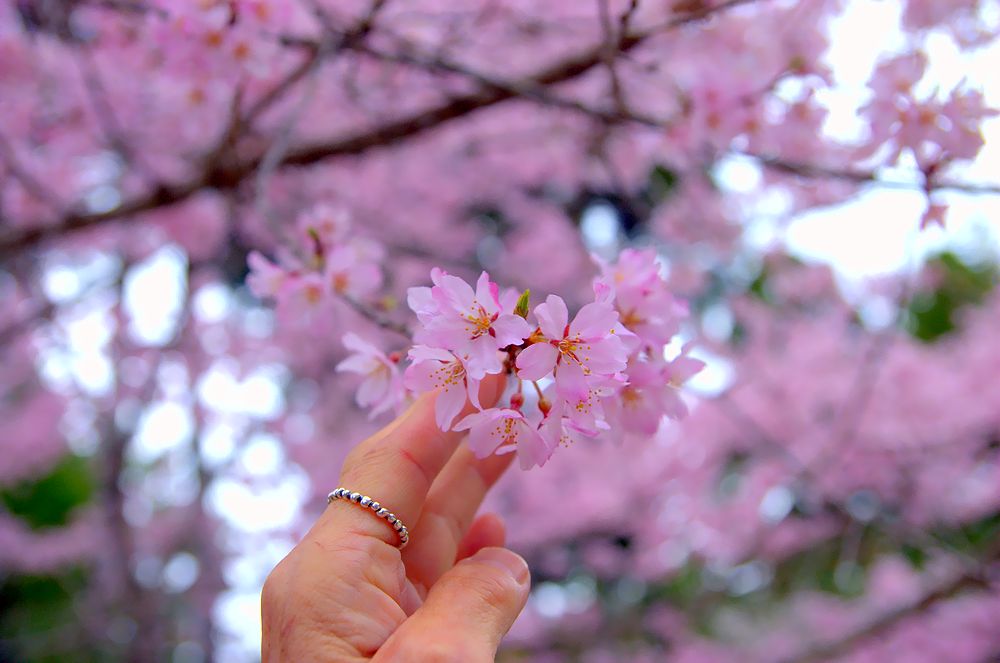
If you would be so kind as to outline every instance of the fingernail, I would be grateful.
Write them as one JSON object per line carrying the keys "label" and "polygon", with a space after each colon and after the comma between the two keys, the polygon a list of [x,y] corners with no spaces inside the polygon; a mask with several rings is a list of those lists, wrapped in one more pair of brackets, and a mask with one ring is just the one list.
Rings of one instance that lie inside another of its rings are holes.
{"label": "fingernail", "polygon": [[502,569],[515,579],[517,583],[523,585],[527,583],[530,576],[530,572],[527,563],[518,555],[504,548],[493,547],[481,549],[471,559],[489,564]]}

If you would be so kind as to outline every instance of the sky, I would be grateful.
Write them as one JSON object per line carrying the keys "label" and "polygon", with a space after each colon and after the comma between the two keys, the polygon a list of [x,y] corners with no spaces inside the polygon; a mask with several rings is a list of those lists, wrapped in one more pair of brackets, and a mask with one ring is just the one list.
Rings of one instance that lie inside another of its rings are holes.
{"label": "sky", "polygon": [[[1000,196],[988,195],[972,196],[947,192],[943,197],[952,207],[946,231],[936,228],[917,233],[918,223],[926,204],[923,195],[916,191],[872,188],[849,203],[803,214],[790,224],[784,235],[784,242],[796,255],[831,264],[843,280],[855,282],[861,279],[915,267],[923,256],[950,245],[972,251],[984,248],[984,242],[994,254],[1000,249]],[[867,100],[865,85],[875,63],[886,49],[893,50],[906,46],[898,27],[901,10],[899,1],[873,0],[853,0],[842,16],[831,25],[831,48],[826,57],[834,72],[837,90],[825,96],[832,115],[825,130],[835,135],[851,136],[857,133],[856,108]],[[989,105],[1000,109],[1000,78],[996,75],[1000,54],[1000,42],[970,55],[962,54],[947,35],[931,34],[926,44],[930,65],[925,89],[938,85],[946,92],[959,83],[982,90]],[[978,183],[1000,183],[1000,117],[989,120],[983,130],[985,145],[975,163],[961,172],[962,180]]]}

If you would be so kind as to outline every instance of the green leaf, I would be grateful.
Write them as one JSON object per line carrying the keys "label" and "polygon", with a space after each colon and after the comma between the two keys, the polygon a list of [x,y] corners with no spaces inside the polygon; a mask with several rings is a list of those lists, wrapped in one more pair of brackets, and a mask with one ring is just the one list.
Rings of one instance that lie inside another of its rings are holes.
{"label": "green leaf", "polygon": [[90,500],[94,491],[93,478],[86,460],[78,455],[69,454],[45,476],[28,482],[23,482],[0,490],[0,500],[7,511],[25,521],[31,527],[35,529],[64,526],[69,522],[73,510]]}
{"label": "green leaf", "polygon": [[0,660],[27,661],[34,663],[95,663],[99,661],[116,660],[110,651],[99,651],[106,644],[92,641],[81,625],[74,605],[85,590],[90,577],[82,567],[75,567],[53,575],[8,575],[0,585],[0,656]]}
{"label": "green leaf", "polygon": [[913,567],[918,570],[923,570],[925,564],[927,559],[927,554],[923,549],[904,542],[901,548],[902,554]]}
{"label": "green leaf", "polygon": [[517,315],[523,318],[527,318],[529,309],[530,295],[530,289],[526,289],[520,296],[516,304],[514,312]]}
{"label": "green leaf", "polygon": [[926,342],[932,342],[956,329],[959,310],[966,306],[979,303],[991,292],[997,282],[997,270],[992,266],[970,264],[963,261],[957,254],[945,252],[927,261],[926,269],[931,270],[938,278],[936,289],[916,293],[912,298],[905,313],[905,327],[914,337]]}
{"label": "green leaf", "polygon": [[680,182],[678,174],[673,170],[663,165],[656,165],[650,172],[647,185],[647,194],[652,201],[654,205],[662,202],[674,192]]}

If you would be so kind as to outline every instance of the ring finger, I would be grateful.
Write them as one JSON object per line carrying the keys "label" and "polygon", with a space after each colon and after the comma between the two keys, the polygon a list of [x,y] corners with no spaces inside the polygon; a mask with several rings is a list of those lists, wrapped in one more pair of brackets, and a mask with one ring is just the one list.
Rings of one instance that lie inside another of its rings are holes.
{"label": "ring finger", "polygon": [[433,484],[427,496],[420,519],[412,530],[411,542],[402,554],[410,580],[426,589],[432,586],[440,576],[454,565],[459,547],[488,491],[509,467],[514,454],[494,455],[478,460],[466,445],[456,451]]}

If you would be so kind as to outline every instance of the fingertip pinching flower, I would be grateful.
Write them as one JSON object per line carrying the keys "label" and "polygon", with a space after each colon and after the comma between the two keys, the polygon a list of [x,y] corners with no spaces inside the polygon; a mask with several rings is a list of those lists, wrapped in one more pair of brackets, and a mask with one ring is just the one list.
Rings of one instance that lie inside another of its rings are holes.
{"label": "fingertip pinching flower", "polygon": [[469,430],[469,446],[479,459],[494,453],[501,454],[516,452],[523,469],[543,464],[549,455],[548,448],[535,423],[528,420],[523,413],[517,410],[505,408],[489,408],[466,416],[454,426],[454,430],[459,431]]}
{"label": "fingertip pinching flower", "polygon": [[464,360],[448,350],[418,344],[409,350],[408,357],[412,363],[406,370],[404,376],[404,385],[411,391],[417,393],[439,390],[435,404],[437,425],[443,430],[449,430],[464,406],[467,400],[480,410],[479,391],[480,380],[469,376]]}

